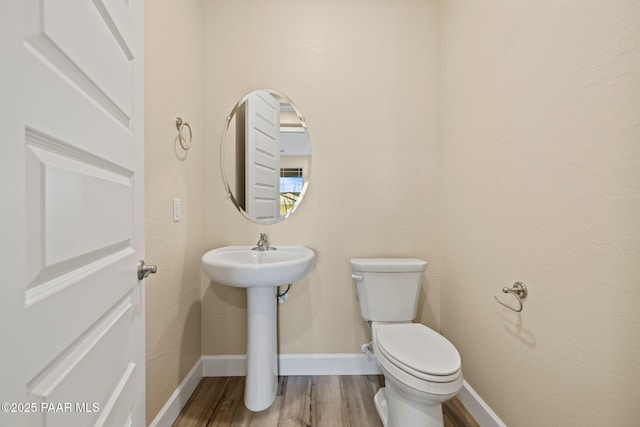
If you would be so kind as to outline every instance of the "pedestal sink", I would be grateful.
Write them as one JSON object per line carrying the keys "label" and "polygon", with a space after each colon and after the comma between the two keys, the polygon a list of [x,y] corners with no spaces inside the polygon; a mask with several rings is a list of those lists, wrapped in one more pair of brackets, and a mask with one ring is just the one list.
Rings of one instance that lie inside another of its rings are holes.
{"label": "pedestal sink", "polygon": [[211,250],[202,256],[202,266],[209,277],[219,284],[247,289],[247,323],[248,327],[247,340],[247,373],[245,381],[245,390],[244,401],[247,408],[253,411],[260,411],[269,408],[275,399],[277,388],[278,367],[277,360],[277,286],[286,285],[300,280],[307,276],[313,267],[315,255],[312,250],[303,246],[279,246],[274,250],[261,251],[253,250],[251,246],[230,246]]}

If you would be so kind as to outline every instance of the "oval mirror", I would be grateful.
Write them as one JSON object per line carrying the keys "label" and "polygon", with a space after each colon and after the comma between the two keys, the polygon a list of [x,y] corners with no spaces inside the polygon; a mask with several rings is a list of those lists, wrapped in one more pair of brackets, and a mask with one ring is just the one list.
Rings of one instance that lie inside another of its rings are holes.
{"label": "oval mirror", "polygon": [[259,224],[273,224],[288,218],[302,201],[308,185],[311,162],[311,151],[310,140],[304,117],[288,97],[277,91],[269,89],[254,90],[246,95],[235,105],[227,119],[221,142],[221,163],[222,175],[229,197],[239,211],[248,219]]}

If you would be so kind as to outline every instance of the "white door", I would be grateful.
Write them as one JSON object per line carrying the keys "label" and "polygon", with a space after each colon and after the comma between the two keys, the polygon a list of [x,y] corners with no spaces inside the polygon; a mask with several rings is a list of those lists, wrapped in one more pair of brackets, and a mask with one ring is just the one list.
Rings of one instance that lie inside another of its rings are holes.
{"label": "white door", "polygon": [[280,104],[271,94],[263,90],[256,90],[249,95],[246,102],[246,155],[245,159],[246,183],[246,212],[251,218],[263,221],[269,221],[277,219],[279,215],[280,190],[279,186],[280,164]]}
{"label": "white door", "polygon": [[1,274],[0,299],[0,426],[144,426],[144,282],[137,279],[136,264],[144,256],[143,213],[143,163],[142,0],[1,0],[0,5],[0,121]]}

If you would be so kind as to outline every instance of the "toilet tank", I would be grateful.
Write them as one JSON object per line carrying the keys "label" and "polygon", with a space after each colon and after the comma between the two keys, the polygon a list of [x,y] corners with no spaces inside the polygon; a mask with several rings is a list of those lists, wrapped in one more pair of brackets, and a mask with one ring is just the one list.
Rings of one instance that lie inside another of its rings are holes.
{"label": "toilet tank", "polygon": [[363,319],[371,321],[384,321],[393,322],[412,321],[416,316],[418,297],[423,275],[427,262],[422,260],[413,258],[351,258],[351,265]]}

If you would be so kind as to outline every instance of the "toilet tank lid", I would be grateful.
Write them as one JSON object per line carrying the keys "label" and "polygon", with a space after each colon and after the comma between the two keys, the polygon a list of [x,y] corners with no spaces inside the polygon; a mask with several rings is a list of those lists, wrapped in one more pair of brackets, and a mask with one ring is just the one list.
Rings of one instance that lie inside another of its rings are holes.
{"label": "toilet tank lid", "polygon": [[426,261],[414,258],[352,258],[351,263],[353,270],[359,271],[376,272],[420,272],[425,270],[427,263]]}

